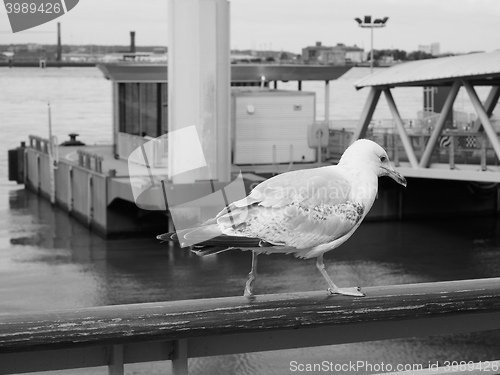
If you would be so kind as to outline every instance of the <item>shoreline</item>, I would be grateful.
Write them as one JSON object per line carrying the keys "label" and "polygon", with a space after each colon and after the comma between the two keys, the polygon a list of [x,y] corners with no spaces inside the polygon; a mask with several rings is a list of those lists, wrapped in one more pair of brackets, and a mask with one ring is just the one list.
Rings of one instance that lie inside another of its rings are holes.
{"label": "shoreline", "polygon": [[[62,67],[95,67],[97,63],[95,62],[67,62],[45,61],[45,68],[53,67],[57,68]],[[29,61],[27,62],[15,62],[10,63],[5,61],[0,62],[0,67],[6,67],[10,68],[19,67],[40,67],[40,62]]]}

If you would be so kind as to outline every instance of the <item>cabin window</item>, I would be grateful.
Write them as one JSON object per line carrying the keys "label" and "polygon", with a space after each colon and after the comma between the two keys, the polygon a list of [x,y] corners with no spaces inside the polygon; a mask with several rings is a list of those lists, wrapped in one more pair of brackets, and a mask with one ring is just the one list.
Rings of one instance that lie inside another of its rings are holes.
{"label": "cabin window", "polygon": [[161,116],[160,131],[161,135],[169,133],[168,132],[168,87],[167,83],[161,83],[159,84],[158,84],[160,88],[159,92],[160,94],[160,98],[159,102],[161,106],[159,110],[161,114]]}
{"label": "cabin window", "polygon": [[158,105],[157,84],[153,83],[143,83],[139,85],[139,99],[140,103],[139,108],[139,122],[140,128],[139,134],[142,136],[158,137]]}
{"label": "cabin window", "polygon": [[119,83],[119,131],[124,133],[141,136],[159,137],[167,132],[167,85],[163,83]]}

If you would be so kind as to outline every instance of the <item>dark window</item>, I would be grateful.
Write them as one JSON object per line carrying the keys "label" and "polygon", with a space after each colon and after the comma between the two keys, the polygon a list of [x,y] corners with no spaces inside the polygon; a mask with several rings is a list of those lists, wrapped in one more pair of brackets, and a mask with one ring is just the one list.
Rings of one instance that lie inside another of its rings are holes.
{"label": "dark window", "polygon": [[160,135],[167,134],[168,132],[168,84],[166,83],[160,83],[161,90],[160,91],[161,95],[161,99],[159,100],[160,106],[161,104],[160,110],[161,114]]}
{"label": "dark window", "polygon": [[140,116],[139,119],[139,134],[142,136],[146,135],[148,136],[155,137],[159,136],[158,131],[158,125],[159,121],[157,108],[158,106],[158,101],[157,92],[158,88],[156,83],[141,83],[139,86],[139,98],[140,102],[139,111]]}
{"label": "dark window", "polygon": [[120,116],[119,121],[119,131],[122,132],[135,135],[139,135],[139,97],[139,83],[119,83],[119,105],[120,109],[119,112]]}
{"label": "dark window", "polygon": [[167,96],[167,83],[119,83],[119,131],[129,134],[143,136],[157,137],[168,132],[167,121],[168,117]]}

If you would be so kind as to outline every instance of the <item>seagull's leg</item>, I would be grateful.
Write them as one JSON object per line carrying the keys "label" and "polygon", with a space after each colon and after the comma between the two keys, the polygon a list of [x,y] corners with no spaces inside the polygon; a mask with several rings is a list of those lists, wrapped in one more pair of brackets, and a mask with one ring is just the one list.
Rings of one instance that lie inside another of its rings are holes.
{"label": "seagull's leg", "polygon": [[355,296],[362,297],[366,295],[361,292],[359,287],[345,288],[340,288],[335,285],[330,277],[327,272],[323,260],[323,254],[317,257],[316,265],[318,269],[326,280],[329,286],[328,291],[331,294],[338,294],[350,296]]}
{"label": "seagull's leg", "polygon": [[253,283],[255,280],[257,276],[257,261],[258,253],[254,251],[252,251],[252,265],[248,280],[247,280],[244,293],[244,296],[249,297],[253,296]]}

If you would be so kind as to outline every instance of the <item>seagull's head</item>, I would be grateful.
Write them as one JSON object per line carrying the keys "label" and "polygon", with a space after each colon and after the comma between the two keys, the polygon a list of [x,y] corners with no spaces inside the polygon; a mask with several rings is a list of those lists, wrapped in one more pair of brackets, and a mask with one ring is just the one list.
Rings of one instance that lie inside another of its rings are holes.
{"label": "seagull's head", "polygon": [[375,173],[378,177],[389,176],[401,185],[406,186],[407,184],[405,177],[394,169],[385,150],[378,144],[370,140],[364,139],[359,139],[346,149],[338,164],[351,165],[355,165],[361,168],[368,168]]}

